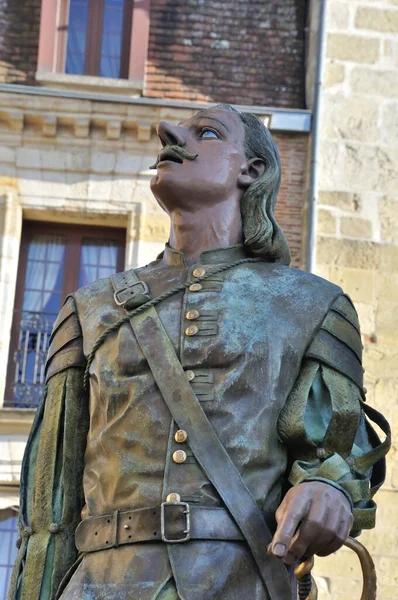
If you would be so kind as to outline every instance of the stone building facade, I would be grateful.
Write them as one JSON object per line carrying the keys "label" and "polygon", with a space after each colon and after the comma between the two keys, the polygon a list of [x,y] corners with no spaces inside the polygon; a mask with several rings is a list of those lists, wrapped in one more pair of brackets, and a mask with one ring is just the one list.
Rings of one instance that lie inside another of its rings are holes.
{"label": "stone building facade", "polygon": [[[389,453],[386,484],[376,496],[378,507],[377,529],[362,534],[361,540],[372,552],[378,575],[378,600],[394,600],[398,594],[397,551],[398,531],[397,520],[393,517],[398,500],[398,464],[397,460],[398,412],[398,193],[398,2],[394,0],[330,0],[327,25],[327,53],[325,69],[320,160],[320,186],[318,204],[317,273],[340,285],[350,294],[358,310],[363,335],[365,378],[368,402],[386,415],[393,428],[393,450]],[[342,550],[330,558],[317,560],[317,572],[322,578],[320,582],[322,600],[346,600],[360,597],[360,571],[356,557],[348,550]]]}
{"label": "stone building facade", "polygon": [[[310,160],[313,65],[317,46],[310,44],[306,30],[316,30],[318,0],[257,1],[147,0],[124,2],[130,7],[131,27],[126,29],[130,44],[124,77],[99,76],[91,65],[84,74],[66,73],[68,3],[63,0],[0,0],[0,317],[3,334],[0,340],[0,404],[7,398],[0,412],[0,508],[4,508],[2,523],[10,522],[10,506],[16,503],[21,458],[35,408],[17,408],[13,400],[7,368],[14,361],[13,339],[21,285],[21,268],[28,231],[61,232],[69,238],[81,230],[88,236],[120,236],[126,267],[147,263],[161,250],[168,236],[168,220],[149,193],[150,169],[159,148],[154,126],[161,118],[178,123],[209,102],[228,102],[244,106],[259,116],[273,132],[282,155],[283,179],[277,216],[287,234],[296,268],[305,266],[307,184]],[[398,252],[396,178],[397,140],[396,133],[398,46],[396,39],[398,11],[397,0],[329,0],[321,141],[316,250],[317,273],[342,285],[357,304],[364,337],[368,401],[385,412],[396,431],[398,420],[396,405]],[[377,533],[365,533],[363,538],[375,556],[381,600],[395,599],[398,582],[394,570],[398,532],[390,523],[398,482],[398,467],[392,452],[386,487],[379,494],[379,517]],[[321,600],[346,600],[358,597],[360,570],[352,553],[344,549],[330,559],[317,559],[317,573]]]}

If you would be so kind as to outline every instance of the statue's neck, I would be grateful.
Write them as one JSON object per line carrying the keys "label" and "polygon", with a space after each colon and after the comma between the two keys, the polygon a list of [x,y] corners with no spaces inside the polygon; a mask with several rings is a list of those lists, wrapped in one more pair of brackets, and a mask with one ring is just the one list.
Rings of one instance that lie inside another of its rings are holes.
{"label": "statue's neck", "polygon": [[231,246],[243,243],[242,221],[240,212],[227,209],[221,204],[214,207],[202,209],[196,212],[173,211],[170,215],[171,225],[169,243],[171,247],[184,253],[187,264],[194,264],[199,261],[200,254],[206,250]]}

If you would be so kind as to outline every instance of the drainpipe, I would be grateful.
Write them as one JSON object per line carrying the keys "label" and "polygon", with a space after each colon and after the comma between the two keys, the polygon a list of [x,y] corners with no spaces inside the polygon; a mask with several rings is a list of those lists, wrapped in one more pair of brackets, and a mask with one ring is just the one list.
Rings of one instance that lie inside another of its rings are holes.
{"label": "drainpipe", "polygon": [[322,100],[323,77],[327,43],[326,17],[327,13],[327,0],[314,0],[319,2],[319,16],[316,52],[317,57],[315,78],[313,110],[311,152],[308,206],[307,233],[306,248],[306,270],[313,273],[316,267],[317,214],[317,205],[319,182],[319,154],[321,122]]}

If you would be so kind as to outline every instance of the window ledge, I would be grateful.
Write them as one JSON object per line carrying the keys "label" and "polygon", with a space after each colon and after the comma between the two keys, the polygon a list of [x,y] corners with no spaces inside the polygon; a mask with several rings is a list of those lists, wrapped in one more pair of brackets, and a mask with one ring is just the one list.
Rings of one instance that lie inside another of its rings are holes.
{"label": "window ledge", "polygon": [[36,80],[40,86],[45,86],[50,85],[55,88],[62,89],[87,90],[94,90],[98,92],[102,92],[118,94],[124,94],[127,96],[141,96],[143,89],[143,81],[137,81],[122,79],[82,75],[77,75],[61,73],[55,73],[42,71],[38,71],[35,76]]}

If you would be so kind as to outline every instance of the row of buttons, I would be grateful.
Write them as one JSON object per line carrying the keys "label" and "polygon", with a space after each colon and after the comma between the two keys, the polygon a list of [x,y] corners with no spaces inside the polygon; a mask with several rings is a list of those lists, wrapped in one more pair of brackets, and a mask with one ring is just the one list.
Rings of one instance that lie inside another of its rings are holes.
{"label": "row of buttons", "polygon": [[[192,275],[195,277],[201,277],[205,275],[206,274],[206,270],[202,267],[198,267],[193,270]],[[192,283],[189,287],[189,291],[193,292],[197,292],[202,290],[202,285],[199,283]]]}
{"label": "row of buttons", "polygon": [[[187,455],[185,451],[182,450],[178,450],[173,453],[172,457],[174,462],[178,464],[182,464],[186,461]],[[176,431],[174,438],[177,443],[182,443],[186,442],[188,436],[185,430],[180,429]],[[171,492],[173,493],[168,494],[166,498],[166,502],[180,502],[181,498],[179,494],[175,492]]]}
{"label": "row of buttons", "polygon": [[[172,456],[173,461],[178,464],[181,464],[185,462],[187,458],[186,452],[182,450],[176,450]],[[175,441],[178,443],[183,443],[187,441],[187,435],[186,431],[179,429],[175,434]],[[168,502],[180,502],[181,498],[180,493],[172,492],[167,495],[166,500]],[[200,315],[199,311],[195,310],[189,310],[186,314],[186,318],[189,320],[196,320]],[[186,335],[191,336],[195,335],[199,330],[197,326],[193,325],[187,327],[185,331]],[[192,275],[195,277],[202,277],[206,272],[204,268],[198,267],[193,270]],[[202,289],[202,285],[199,283],[192,283],[189,287],[189,291],[193,292],[197,292]],[[191,370],[185,371],[188,381],[192,381],[195,377],[195,373]]]}

